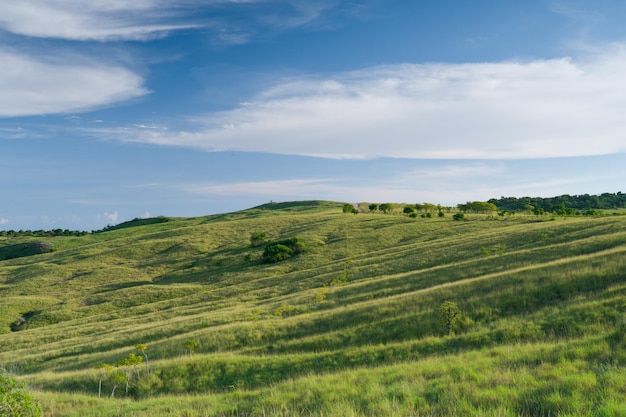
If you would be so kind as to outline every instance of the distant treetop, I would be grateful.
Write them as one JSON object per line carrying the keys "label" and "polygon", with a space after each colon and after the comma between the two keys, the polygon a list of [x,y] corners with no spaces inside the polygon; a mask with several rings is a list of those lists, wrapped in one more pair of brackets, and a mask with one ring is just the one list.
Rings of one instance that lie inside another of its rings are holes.
{"label": "distant treetop", "polygon": [[556,207],[563,207],[580,210],[593,209],[616,209],[626,207],[626,195],[621,192],[615,193],[605,193],[598,195],[591,195],[587,194],[579,195],[571,195],[565,194],[560,196],[547,198],[537,197],[501,197],[498,199],[491,199],[487,201],[496,205],[500,210],[515,211],[521,212],[528,211],[531,206],[534,209],[542,209],[546,211],[552,211]]}

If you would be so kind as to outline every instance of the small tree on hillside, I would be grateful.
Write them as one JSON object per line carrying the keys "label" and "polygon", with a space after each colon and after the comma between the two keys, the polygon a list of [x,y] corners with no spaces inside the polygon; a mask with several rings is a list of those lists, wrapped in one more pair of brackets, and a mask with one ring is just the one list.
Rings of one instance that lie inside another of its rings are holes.
{"label": "small tree on hillside", "polygon": [[125,375],[124,375],[116,368],[111,367],[109,377],[110,382],[113,384],[111,392],[110,398],[114,398],[115,392],[119,385],[125,381]]}
{"label": "small tree on hillside", "polygon": [[142,343],[135,345],[136,350],[140,352],[142,355],[145,361],[147,373],[151,372],[150,371],[149,367],[149,363],[148,356],[146,352],[147,348],[147,345]]}
{"label": "small tree on hillside", "polygon": [[198,342],[194,339],[191,339],[186,342],[183,345],[185,349],[188,353],[191,358],[195,352],[195,348],[198,346]]}
{"label": "small tree on hillside", "polygon": [[125,384],[125,393],[127,397],[128,395],[129,387],[134,373],[138,373],[138,366],[142,363],[143,359],[142,357],[131,353],[128,357],[117,362],[116,365],[121,371],[123,375]]}
{"label": "small tree on hillside", "polygon": [[391,213],[395,207],[396,206],[392,203],[384,203],[379,205],[379,210],[384,212],[385,213]]}
{"label": "small tree on hillside", "polygon": [[104,363],[102,364],[95,367],[95,368],[97,372],[98,380],[98,398],[101,398],[102,387],[102,383],[105,377],[111,373],[111,369],[112,367],[108,364]]}
{"label": "small tree on hillside", "polygon": [[440,305],[439,310],[440,319],[445,326],[447,335],[451,335],[454,325],[460,320],[461,316],[461,311],[457,304],[453,302],[449,301],[445,301]]}
{"label": "small tree on hillside", "polygon": [[373,204],[369,204],[368,208],[371,213],[372,213],[376,212],[379,208],[379,205],[375,203],[371,203]]}
{"label": "small tree on hillside", "polygon": [[359,210],[353,205],[349,203],[345,203],[343,206],[343,213],[358,214],[359,212]]}

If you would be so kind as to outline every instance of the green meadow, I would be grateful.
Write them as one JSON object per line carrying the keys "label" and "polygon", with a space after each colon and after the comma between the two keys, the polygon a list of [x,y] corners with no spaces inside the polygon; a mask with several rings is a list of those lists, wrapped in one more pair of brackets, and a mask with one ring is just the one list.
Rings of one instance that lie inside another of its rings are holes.
{"label": "green meadow", "polygon": [[[401,207],[390,213],[369,213],[365,203],[360,214],[343,213],[341,202],[272,203],[239,212],[195,218],[160,218],[131,221],[99,232],[77,236],[0,237],[0,247],[37,241],[54,250],[0,261],[0,367],[18,377],[41,405],[44,416],[74,417],[159,416],[626,416],[626,216],[609,213],[585,216],[466,214],[462,220],[454,220],[455,209],[428,217],[404,215]],[[276,263],[266,255],[271,245],[289,255]],[[452,318],[441,312],[446,301],[459,309]],[[298,251],[286,248],[297,239]]]}

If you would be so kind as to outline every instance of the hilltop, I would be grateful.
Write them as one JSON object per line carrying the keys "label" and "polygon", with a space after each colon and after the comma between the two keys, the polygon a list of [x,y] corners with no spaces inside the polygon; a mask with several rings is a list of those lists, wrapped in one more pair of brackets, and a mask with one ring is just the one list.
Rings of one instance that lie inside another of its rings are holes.
{"label": "hilltop", "polygon": [[[626,306],[626,216],[559,216],[466,214],[462,220],[454,220],[452,208],[432,217],[408,216],[397,210],[390,214],[368,213],[366,204],[358,215],[342,213],[343,203],[317,201],[268,204],[237,212],[203,217],[134,221],[92,234],[37,238],[55,246],[53,252],[0,261],[0,364],[26,382],[49,416],[177,416],[248,415],[299,416],[477,415],[486,416],[619,415],[626,407],[624,313]],[[269,259],[266,252],[289,254]]]}

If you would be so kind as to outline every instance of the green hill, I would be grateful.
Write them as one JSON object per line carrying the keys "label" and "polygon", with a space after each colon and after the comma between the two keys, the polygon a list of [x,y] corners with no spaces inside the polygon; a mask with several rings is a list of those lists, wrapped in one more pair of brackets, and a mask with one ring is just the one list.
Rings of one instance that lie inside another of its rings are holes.
{"label": "green hill", "polygon": [[[26,382],[48,416],[517,416],[626,416],[626,323],[626,216],[565,217],[466,214],[463,221],[454,221],[452,211],[443,216],[411,218],[402,214],[342,214],[343,203],[317,201],[269,204],[234,213],[188,219],[164,218],[159,221],[139,221],[84,236],[50,237],[54,252],[0,261],[0,364]],[[268,246],[287,246],[295,241],[299,245],[283,260],[268,263],[263,256]],[[454,316],[441,311],[444,305],[457,306],[461,314]],[[451,319],[450,335],[444,319]]]}

